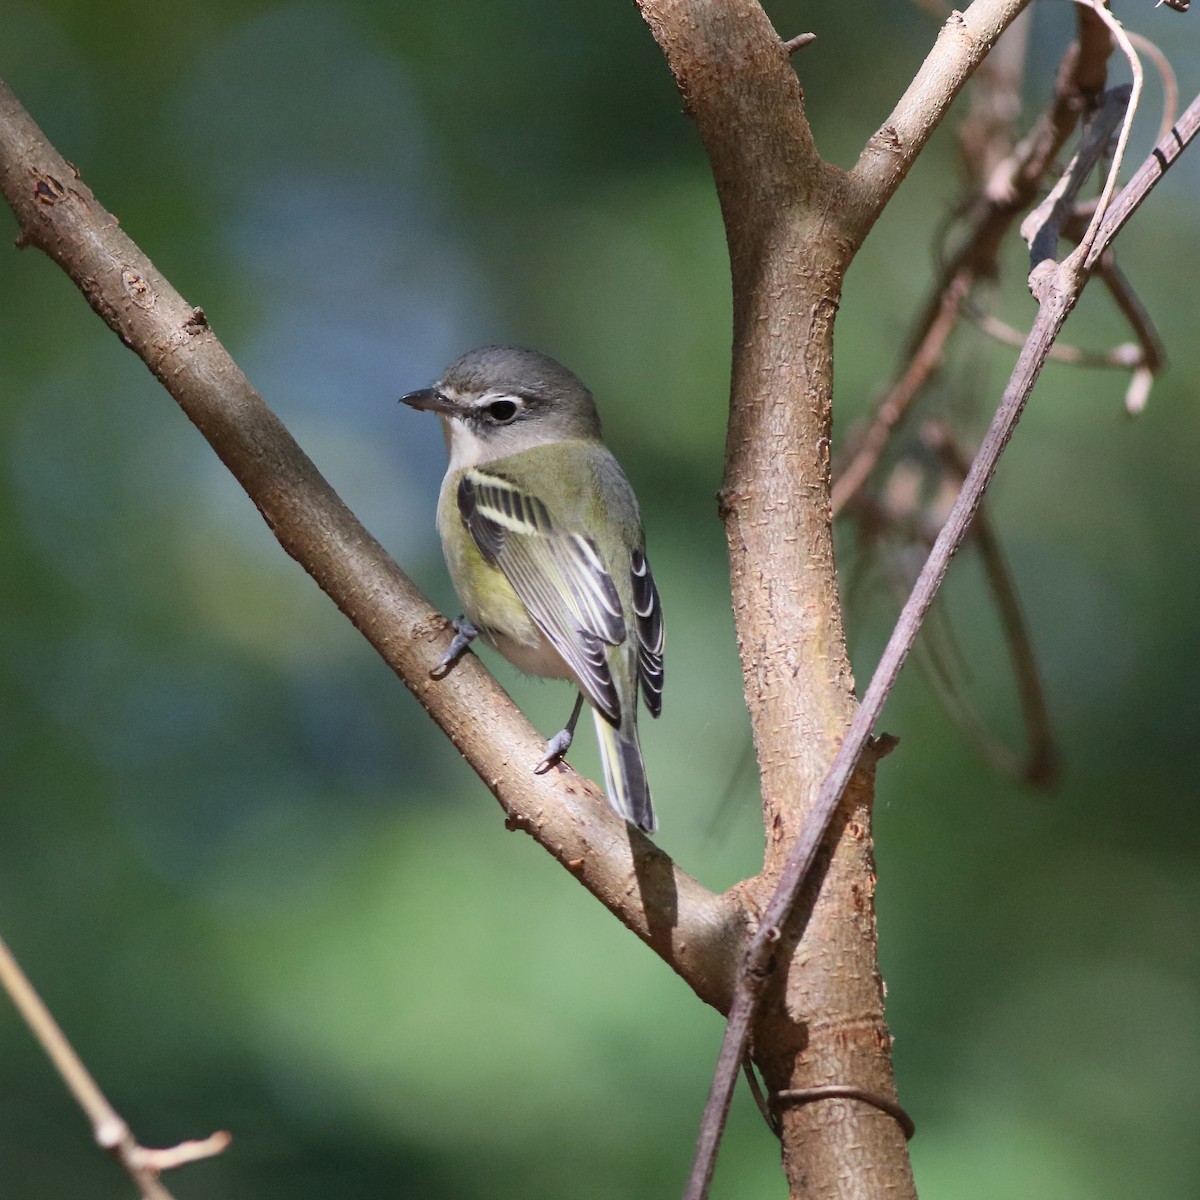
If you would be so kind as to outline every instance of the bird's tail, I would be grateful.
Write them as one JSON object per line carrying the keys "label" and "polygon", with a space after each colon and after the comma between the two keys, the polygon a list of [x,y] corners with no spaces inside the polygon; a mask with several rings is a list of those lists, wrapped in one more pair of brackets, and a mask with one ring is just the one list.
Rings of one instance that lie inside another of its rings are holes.
{"label": "bird's tail", "polygon": [[625,717],[620,728],[614,727],[597,711],[593,710],[605,781],[606,794],[610,804],[616,812],[644,832],[654,833],[656,824],[639,741],[635,716],[631,714]]}

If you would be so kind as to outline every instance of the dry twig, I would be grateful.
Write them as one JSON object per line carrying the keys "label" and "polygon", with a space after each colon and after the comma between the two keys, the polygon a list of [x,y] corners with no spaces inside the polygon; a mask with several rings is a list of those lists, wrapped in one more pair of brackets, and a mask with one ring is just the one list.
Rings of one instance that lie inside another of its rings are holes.
{"label": "dry twig", "polygon": [[991,137],[972,135],[965,155],[973,168],[982,171],[975,196],[967,206],[964,221],[966,230],[956,251],[942,267],[941,278],[916,321],[899,378],[882,395],[864,432],[853,434],[834,479],[832,505],[835,514],[842,512],[875,468],[893,434],[944,358],[946,345],[977,282],[996,274],[999,249],[1013,221],[1033,200],[1046,172],[1075,128],[1081,112],[1093,109],[1104,79],[1110,41],[1107,29],[1090,9],[1080,7],[1078,40],[1064,55],[1058,70],[1054,94],[1047,110],[1012,152],[995,163],[993,147],[1004,131],[993,128]]}
{"label": "dry twig", "polygon": [[171,1193],[162,1185],[159,1176],[162,1171],[221,1154],[231,1142],[230,1133],[219,1131],[200,1141],[188,1141],[166,1149],[150,1149],[139,1145],[127,1124],[105,1096],[3,940],[0,940],[0,983],[90,1122],[96,1143],[118,1161],[138,1187],[143,1200],[172,1200]]}

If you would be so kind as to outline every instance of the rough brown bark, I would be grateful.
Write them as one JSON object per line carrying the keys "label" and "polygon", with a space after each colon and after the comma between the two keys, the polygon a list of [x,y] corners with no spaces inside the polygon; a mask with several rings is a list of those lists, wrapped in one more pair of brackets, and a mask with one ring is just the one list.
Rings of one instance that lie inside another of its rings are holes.
{"label": "rough brown bark", "polygon": [[[662,51],[708,152],[723,213],[730,256],[734,318],[730,413],[722,504],[729,546],[732,596],[746,693],[759,761],[767,846],[763,873],[746,890],[753,903],[764,906],[855,711],[854,686],[845,641],[833,552],[829,461],[834,323],[846,269],[861,242],[959,89],[1024,3],[987,0],[951,16],[913,83],[849,175],[822,161],[816,152],[789,52],[756,0],[639,0],[639,7]],[[826,835],[816,880],[810,880],[775,956],[776,976],[762,997],[752,1036],[753,1053],[772,1091],[848,1085],[886,1100],[896,1097],[876,953],[870,823],[873,771],[863,767]],[[789,1105],[783,1113],[783,1156],[793,1197],[915,1194],[903,1134],[895,1119],[860,1099],[839,1098]]]}

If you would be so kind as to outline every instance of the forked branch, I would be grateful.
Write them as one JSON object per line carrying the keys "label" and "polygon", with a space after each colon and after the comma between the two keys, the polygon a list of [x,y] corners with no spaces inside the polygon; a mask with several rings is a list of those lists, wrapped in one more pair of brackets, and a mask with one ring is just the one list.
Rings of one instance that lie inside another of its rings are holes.
{"label": "forked branch", "polygon": [[160,1179],[161,1172],[220,1154],[232,1139],[227,1132],[219,1131],[202,1140],[185,1142],[165,1149],[152,1149],[140,1146],[128,1125],[105,1096],[5,943],[0,939],[0,983],[89,1121],[97,1144],[115,1158],[138,1187],[143,1200],[174,1200]]}
{"label": "forked branch", "polygon": [[806,816],[743,962],[701,1130],[685,1200],[702,1200],[706,1196],[724,1123],[758,1002],[769,975],[768,966],[816,856],[825,831],[871,739],[871,733],[957,549],[961,545],[1063,323],[1076,305],[1090,270],[1169,165],[1194,136],[1200,120],[1199,96],[1117,197],[1090,226],[1091,239],[1057,265],[1047,258],[1029,279],[1040,305],[1032,328],[961,491],[909,597],[811,810]]}

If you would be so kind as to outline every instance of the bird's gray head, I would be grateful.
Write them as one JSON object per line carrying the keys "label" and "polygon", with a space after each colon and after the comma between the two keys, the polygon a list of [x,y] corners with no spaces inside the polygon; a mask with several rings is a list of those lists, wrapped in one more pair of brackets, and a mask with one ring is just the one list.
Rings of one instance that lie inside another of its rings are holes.
{"label": "bird's gray head", "polygon": [[600,437],[600,423],[591,393],[573,373],[551,358],[536,351],[516,347],[488,346],[467,352],[449,365],[435,385],[405,395],[401,400],[414,408],[436,412],[443,417],[452,455],[466,464],[519,452],[530,447],[567,438],[595,439]]}

